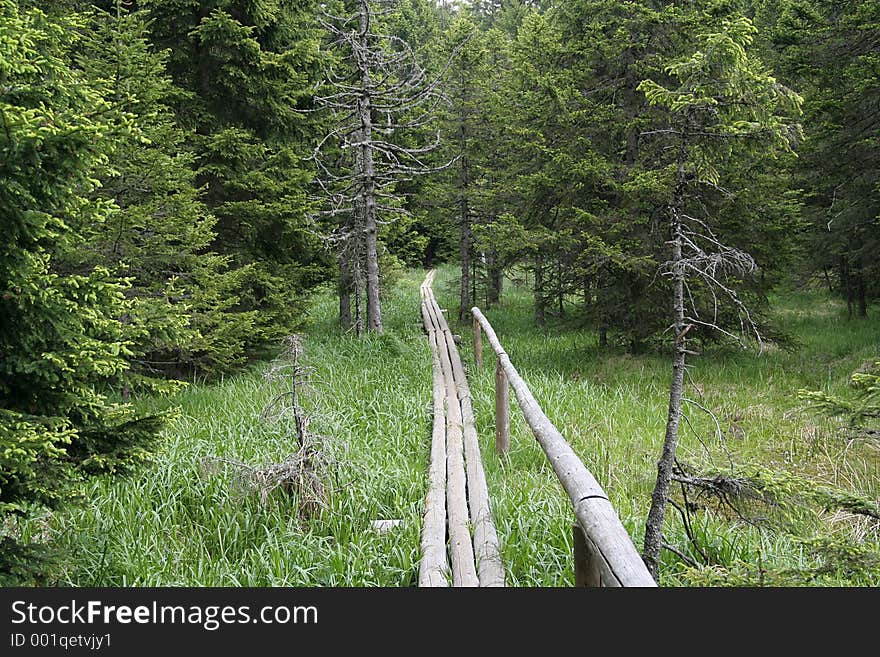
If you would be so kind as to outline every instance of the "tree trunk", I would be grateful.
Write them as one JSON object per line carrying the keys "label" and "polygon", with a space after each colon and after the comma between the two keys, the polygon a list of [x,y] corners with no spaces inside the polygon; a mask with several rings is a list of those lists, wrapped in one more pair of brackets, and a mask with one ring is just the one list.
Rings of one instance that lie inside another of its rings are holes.
{"label": "tree trunk", "polygon": [[[670,389],[668,417],[665,438],[661,457],[658,463],[658,473],[646,526],[644,545],[643,558],[650,573],[657,581],[662,543],[662,531],[677,446],[682,402],[685,365],[684,280],[684,273],[678,270],[674,279],[674,292],[675,336],[673,362],[673,371]],[[673,268],[681,260],[682,252],[680,221],[677,217],[677,210],[673,210],[675,217],[673,221]]]}
{"label": "tree trunk", "polygon": [[841,255],[839,260],[841,290],[847,301],[848,317],[852,319],[853,311],[853,300],[852,283],[849,268],[849,264],[845,255]]}
{"label": "tree trunk", "polygon": [[477,305],[477,281],[478,275],[477,258],[471,258],[471,293],[469,307],[470,308]]}
{"label": "tree trunk", "polygon": [[565,287],[563,279],[563,266],[561,261],[557,263],[557,302],[560,317],[564,317],[564,305]]}
{"label": "tree trunk", "polygon": [[624,117],[627,122],[625,161],[627,168],[633,168],[638,159],[640,143],[641,126],[634,120],[640,115],[645,96],[637,90],[641,77],[635,68],[637,56],[632,48],[628,48],[620,55],[621,62],[626,68],[623,98]]}
{"label": "tree trunk", "polygon": [[361,271],[361,254],[359,249],[354,259],[354,272],[353,287],[355,306],[355,323],[356,335],[362,338],[365,332],[362,300],[363,296],[363,277]]}
{"label": "tree trunk", "polygon": [[867,304],[865,278],[863,274],[860,270],[856,277],[856,290],[858,305],[858,313],[860,317],[867,317]]}
{"label": "tree trunk", "polygon": [[470,289],[470,263],[469,259],[470,253],[469,227],[463,223],[462,228],[460,244],[460,265],[461,271],[460,294],[459,319],[463,321],[467,316],[469,307]]}
{"label": "tree trunk", "polygon": [[670,208],[670,214],[672,255],[674,335],[673,342],[673,368],[670,389],[667,425],[661,457],[658,463],[656,481],[646,525],[642,558],[654,579],[658,580],[660,559],[663,540],[663,528],[678,440],[683,394],[683,384],[686,362],[686,331],[684,301],[685,270],[682,265],[683,255],[683,243],[681,209],[686,181],[685,166],[687,159],[687,133],[681,137],[676,184]]}
{"label": "tree trunk", "polygon": [[[361,93],[358,110],[361,124],[361,150],[363,189],[364,232],[366,276],[367,318],[367,326],[368,330],[381,334],[383,330],[381,314],[380,295],[380,283],[378,257],[378,230],[375,170],[373,158],[372,131],[372,88],[370,76],[369,62],[359,58]],[[361,42],[364,52],[368,51],[367,35],[369,31],[370,21],[369,7],[366,0],[360,0],[360,28]]]}
{"label": "tree trunk", "polygon": [[[461,227],[460,250],[461,280],[460,295],[459,318],[462,322],[468,317],[470,306],[470,274],[471,264],[470,260],[471,250],[471,226],[467,193],[469,178],[467,158],[465,154],[461,159],[461,180],[460,215]],[[462,134],[466,129],[462,123]]]}
{"label": "tree trunk", "polygon": [[535,304],[535,321],[539,326],[543,326],[545,322],[545,296],[544,291],[543,260],[543,256],[537,256],[535,264],[534,302]]}
{"label": "tree trunk", "polygon": [[488,277],[489,281],[488,290],[488,305],[496,305],[500,303],[503,283],[503,273],[498,264],[498,259],[494,252],[488,252],[487,257]]}
{"label": "tree trunk", "polygon": [[339,318],[340,324],[343,330],[348,331],[352,326],[351,301],[351,294],[353,286],[353,274],[350,259],[351,255],[346,247],[338,257],[339,273],[338,285],[339,307]]}

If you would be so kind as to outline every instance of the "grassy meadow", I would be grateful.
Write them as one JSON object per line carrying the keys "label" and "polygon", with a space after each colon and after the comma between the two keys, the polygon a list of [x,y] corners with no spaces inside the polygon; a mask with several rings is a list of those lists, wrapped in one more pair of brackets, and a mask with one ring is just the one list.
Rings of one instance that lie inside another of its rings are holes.
{"label": "grassy meadow", "polygon": [[[326,509],[308,518],[300,516],[295,499],[279,490],[267,496],[244,492],[226,459],[257,465],[281,461],[297,448],[289,420],[263,417],[263,408],[288,385],[265,377],[273,364],[258,364],[243,374],[212,385],[193,384],[170,398],[140,400],[145,408],[172,408],[176,414],[151,465],[126,478],[101,478],[86,485],[83,502],[25,528],[54,538],[73,555],[58,573],[57,584],[85,586],[413,586],[417,580],[420,533],[431,429],[431,359],[420,325],[418,288],[424,272],[408,272],[383,301],[387,334],[359,341],[334,325],[335,301],[329,293],[319,299],[303,332],[306,359],[311,369],[311,391],[303,405],[312,413],[312,429],[325,437],[323,451],[333,463]],[[792,294],[775,300],[778,319],[802,344],[797,352],[772,349],[762,354],[718,348],[692,360],[686,395],[715,416],[690,405],[678,456],[696,472],[762,477],[766,495],[741,513],[693,495],[688,500],[688,529],[674,508],[667,515],[666,539],[682,556],[664,551],[661,585],[880,585],[880,521],[853,511],[853,500],[880,500],[880,444],[811,411],[796,395],[801,387],[845,393],[851,371],[880,354],[880,321],[846,319],[843,307],[818,292]],[[509,285],[501,307],[485,310],[512,359],[544,409],[605,488],[639,549],[665,425],[669,363],[661,354],[631,356],[613,348],[599,351],[595,333],[552,322],[539,330],[532,323],[529,291]],[[503,460],[494,455],[494,357],[488,347],[482,369],[473,364],[469,327],[461,327],[463,359],[468,367],[488,483],[510,586],[571,586],[571,508],[548,463],[516,409],[513,413],[511,451]],[[435,287],[441,307],[454,308],[455,269],[442,268]],[[385,533],[374,530],[371,523],[383,519],[402,519],[402,524]]]}

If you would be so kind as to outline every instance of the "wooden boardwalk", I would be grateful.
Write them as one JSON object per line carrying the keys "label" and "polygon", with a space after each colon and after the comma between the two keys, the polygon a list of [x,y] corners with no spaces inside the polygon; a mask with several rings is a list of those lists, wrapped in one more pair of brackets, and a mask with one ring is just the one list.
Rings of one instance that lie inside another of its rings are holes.
{"label": "wooden boardwalk", "polygon": [[422,556],[418,585],[425,587],[460,586],[469,587],[505,587],[505,575],[499,552],[499,543],[493,519],[474,419],[472,400],[463,365],[449,326],[435,299],[432,287],[435,273],[432,269],[421,286],[421,314],[432,350],[433,368],[433,406],[434,414],[429,481],[422,536]]}
{"label": "wooden boardwalk", "polygon": [[[421,315],[433,354],[433,424],[429,483],[422,534],[419,586],[500,587],[506,584],[475,425],[471,394],[456,343],[432,290],[435,273],[432,269],[421,286]],[[474,307],[474,355],[477,367],[482,367],[482,337],[484,332],[496,358],[496,449],[501,456],[508,451],[510,423],[509,388],[513,389],[522,414],[571,501],[576,522],[573,527],[575,586],[652,587],[656,585],[604,490],[544,412],[511,361],[488,320],[478,308]]]}

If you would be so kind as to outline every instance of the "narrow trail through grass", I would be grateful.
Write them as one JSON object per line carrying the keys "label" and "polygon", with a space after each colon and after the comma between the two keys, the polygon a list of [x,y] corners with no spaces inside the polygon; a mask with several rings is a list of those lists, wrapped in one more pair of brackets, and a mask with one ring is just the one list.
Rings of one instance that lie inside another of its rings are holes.
{"label": "narrow trail through grass", "polygon": [[[280,461],[296,449],[287,426],[261,418],[263,407],[285,387],[264,377],[269,362],[215,385],[192,385],[170,399],[142,399],[145,408],[178,408],[151,466],[127,478],[101,478],[86,485],[84,502],[32,526],[30,531],[50,534],[74,555],[56,583],[83,586],[415,586],[418,574],[419,544],[431,438],[431,355],[420,325],[419,288],[424,272],[406,274],[384,299],[386,335],[360,340],[340,332],[335,323],[335,300],[329,292],[319,299],[303,332],[307,364],[313,367],[311,396],[305,405],[314,415],[312,430],[328,437],[327,451],[339,464],[327,509],[308,521],[298,520],[295,501],[279,491],[265,500],[240,492],[230,471],[205,468],[206,457],[224,457],[255,464]],[[807,411],[795,393],[803,387],[843,392],[851,371],[880,353],[880,326],[875,320],[845,320],[840,306],[817,293],[780,298],[778,314],[804,345],[799,352],[750,353],[719,350],[694,359],[687,394],[715,412],[727,437],[719,442],[709,417],[690,409],[691,428],[683,434],[680,459],[701,468],[758,464],[824,482],[875,500],[880,499],[879,453],[876,442],[851,440],[838,424]],[[510,285],[499,308],[485,309],[512,359],[544,409],[604,487],[635,543],[639,547],[666,414],[669,361],[661,355],[630,356],[619,350],[598,351],[594,333],[561,326],[533,327],[529,291]],[[461,352],[467,366],[491,500],[509,586],[565,586],[573,584],[570,505],[544,455],[514,408],[510,455],[500,460],[494,453],[494,356],[488,350],[483,368],[474,367],[469,327],[452,327],[463,335]],[[768,571],[806,568],[817,562],[804,541],[826,534],[880,547],[877,521],[822,509],[793,518],[787,532],[767,531],[709,511],[695,513],[694,529],[715,566],[690,570],[674,555],[664,552],[661,585],[759,583],[758,563]],[[873,574],[832,572],[804,583],[880,585],[880,566]],[[455,269],[442,267],[434,287],[441,308],[455,308]],[[670,516],[666,540],[694,557],[679,518]],[[397,518],[404,522],[387,534],[373,531],[372,521]]]}

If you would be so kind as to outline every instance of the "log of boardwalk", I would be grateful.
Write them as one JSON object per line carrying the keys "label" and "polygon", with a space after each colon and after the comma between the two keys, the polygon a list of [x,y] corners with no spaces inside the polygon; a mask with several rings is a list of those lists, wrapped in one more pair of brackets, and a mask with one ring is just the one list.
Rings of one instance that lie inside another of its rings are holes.
{"label": "log of boardwalk", "polygon": [[445,331],[446,340],[450,355],[456,387],[457,400],[461,407],[468,491],[468,503],[473,534],[474,553],[477,564],[480,587],[505,587],[505,578],[500,556],[499,544],[490,505],[488,490],[473,412],[472,400],[463,365],[450,333]]}
{"label": "log of boardwalk", "polygon": [[[437,304],[431,288],[435,275],[431,270],[421,288],[423,321],[432,349],[432,357],[439,366],[434,372],[434,436],[432,440],[432,461],[428,496],[431,506],[427,502],[422,542],[423,555],[420,570],[420,586],[436,586],[436,577],[431,575],[441,571],[435,547],[438,535],[437,514],[429,514],[430,509],[437,509],[439,462],[442,458],[434,448],[440,445],[438,434],[438,414],[445,418],[445,439],[446,511],[453,586],[505,586],[505,580],[498,547],[497,533],[494,526],[473,414],[472,403],[462,363],[446,320]],[[469,519],[474,532],[472,539],[468,523]]]}
{"label": "log of boardwalk", "polygon": [[424,291],[422,289],[422,315],[432,348],[433,400],[433,423],[430,464],[429,469],[429,489],[426,499],[423,529],[421,540],[422,558],[420,563],[419,586],[426,587],[447,587],[449,569],[446,546],[446,426],[444,403],[445,389],[436,338],[436,332],[433,328],[427,308]]}
{"label": "log of boardwalk", "polygon": [[473,308],[472,313],[479,323],[494,351],[516,396],[523,414],[535,437],[543,449],[572,503],[577,521],[584,533],[588,550],[605,586],[652,587],[656,585],[602,488],[557,429],[546,416],[505,352],[491,325],[478,308]]}
{"label": "log of boardwalk", "polygon": [[479,586],[468,523],[468,518],[460,406],[456,403],[450,403],[450,388],[454,391],[454,384],[451,379],[451,366],[440,320],[442,316],[437,307],[430,287],[433,281],[433,270],[422,285],[423,303],[423,316],[427,317],[425,326],[430,339],[432,350],[441,364],[442,394],[445,422],[445,465],[446,479],[445,484],[447,521],[450,560],[453,586]]}

